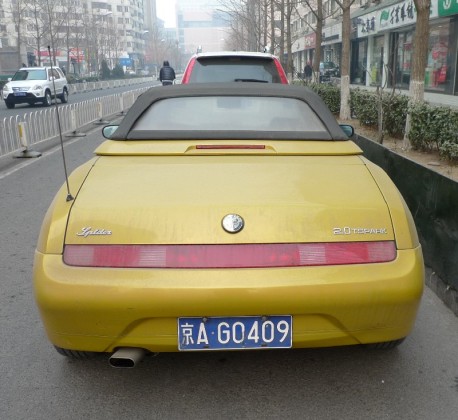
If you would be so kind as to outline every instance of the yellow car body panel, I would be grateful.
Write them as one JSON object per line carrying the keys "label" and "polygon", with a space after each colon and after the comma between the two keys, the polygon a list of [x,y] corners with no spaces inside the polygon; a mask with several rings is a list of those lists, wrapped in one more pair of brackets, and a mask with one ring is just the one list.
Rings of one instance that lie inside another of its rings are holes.
{"label": "yellow car body panel", "polygon": [[110,352],[120,347],[141,347],[153,352],[178,351],[177,316],[223,316],[288,314],[293,316],[293,348],[345,345],[389,341],[405,337],[412,329],[423,289],[423,262],[420,248],[399,251],[396,261],[380,264],[340,266],[263,269],[164,270],[160,269],[95,269],[64,266],[61,255],[44,255],[37,252],[35,258],[35,288],[41,314],[50,341],[60,347],[87,351]]}
{"label": "yellow car body panel", "polygon": [[[258,140],[176,140],[164,142],[158,141],[153,141],[149,142],[132,140],[120,142],[107,140],[96,149],[95,153],[100,156],[105,155],[123,156],[186,155],[237,155],[289,155],[328,156],[332,155],[337,156],[362,154],[362,150],[353,142],[349,141],[332,142],[314,141],[310,140],[306,141],[290,141],[286,140],[278,141],[266,140],[262,141]],[[262,145],[266,148],[262,150],[256,149],[251,150],[247,149],[199,149],[198,146],[205,146],[227,144],[234,146],[245,146],[248,144],[253,145]]]}
{"label": "yellow car body panel", "polygon": [[[327,242],[393,240],[394,236],[391,219],[384,197],[374,185],[373,180],[359,156],[262,156],[199,156],[142,156],[122,157],[100,157],[88,177],[88,181],[81,188],[70,213],[66,238],[66,244],[189,244]],[[247,226],[237,235],[228,234],[221,227],[222,218],[229,213],[242,214]],[[94,235],[89,238],[78,234],[86,227],[110,231],[112,235]],[[358,233],[360,228],[383,229],[383,233]],[[334,230],[345,227],[355,229],[346,235],[337,235]]]}
{"label": "yellow car body panel", "polygon": [[[33,282],[37,304],[50,341],[68,356],[80,351],[111,352],[124,347],[142,348],[152,352],[197,350],[180,346],[184,343],[179,318],[198,318],[201,324],[211,318],[228,317],[235,327],[237,317],[260,317],[259,325],[274,325],[271,316],[283,316],[292,322],[291,346],[297,348],[380,343],[395,345],[412,331],[423,291],[424,269],[421,249],[411,214],[397,189],[385,173],[362,156],[362,151],[345,134],[319,97],[306,89],[288,86],[261,86],[252,82],[152,89],[140,96],[119,125],[103,132],[111,138],[96,149],[96,157],[76,170],[68,180],[74,200],[67,201],[66,187],[58,192],[45,217],[35,253]],[[279,114],[302,124],[282,128],[275,122]],[[251,342],[247,333],[238,344],[259,348],[273,341]],[[244,219],[241,231],[222,223],[227,215],[231,221]],[[214,111],[226,120],[219,124],[211,117]],[[188,110],[189,115],[176,112],[176,103]],[[210,349],[221,348],[226,343],[218,342]],[[163,124],[163,115],[174,118]],[[179,252],[192,249],[185,257]],[[234,99],[213,100],[226,96]]]}
{"label": "yellow car body panel", "polygon": [[[97,150],[101,155],[77,170],[70,178],[70,186],[79,191],[76,200],[65,202],[66,190],[62,188],[50,208],[43,224],[35,258],[34,282],[37,301],[49,339],[58,347],[87,351],[110,352],[119,347],[141,347],[154,352],[178,351],[177,316],[234,316],[287,314],[293,317],[293,347],[314,347],[390,341],[405,337],[412,329],[423,288],[423,260],[414,225],[402,198],[383,171],[363,158],[356,147],[338,145],[331,155],[318,154],[318,145],[313,145],[317,153],[292,153],[294,145],[284,146],[283,153],[235,153],[231,155],[200,153],[164,153],[134,153],[121,156],[130,145],[119,142],[108,142]],[[128,269],[69,267],[61,260],[64,244],[220,244],[366,241],[395,240],[398,245],[397,259],[388,263],[309,267],[232,269]],[[221,227],[221,218],[232,211],[243,215],[247,226],[237,235],[228,234]],[[77,235],[86,227],[110,231],[111,235]],[[336,235],[335,228],[354,227],[347,235]],[[383,233],[362,233],[359,228],[380,229]],[[271,149],[280,149],[279,142],[270,142]]]}

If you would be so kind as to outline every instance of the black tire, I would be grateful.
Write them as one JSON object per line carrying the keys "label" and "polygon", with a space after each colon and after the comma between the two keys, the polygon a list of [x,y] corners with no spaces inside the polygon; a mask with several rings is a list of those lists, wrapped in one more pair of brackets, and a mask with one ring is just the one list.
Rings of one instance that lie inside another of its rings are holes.
{"label": "black tire", "polygon": [[45,96],[43,102],[43,106],[48,107],[52,105],[52,97],[50,91],[46,91],[45,94]]}
{"label": "black tire", "polygon": [[375,343],[370,344],[366,344],[365,347],[369,349],[380,350],[387,350],[392,349],[400,345],[405,339],[406,338],[402,338],[400,339],[391,341]]}
{"label": "black tire", "polygon": [[94,357],[95,353],[91,352],[72,350],[61,348],[60,347],[54,346],[57,352],[62,355],[69,358],[79,360],[85,360],[90,359]]}
{"label": "black tire", "polygon": [[68,101],[68,92],[66,88],[64,88],[62,95],[59,96],[61,103],[67,103]]}
{"label": "black tire", "polygon": [[13,109],[15,108],[15,104],[13,102],[5,101],[6,107],[9,109]]}

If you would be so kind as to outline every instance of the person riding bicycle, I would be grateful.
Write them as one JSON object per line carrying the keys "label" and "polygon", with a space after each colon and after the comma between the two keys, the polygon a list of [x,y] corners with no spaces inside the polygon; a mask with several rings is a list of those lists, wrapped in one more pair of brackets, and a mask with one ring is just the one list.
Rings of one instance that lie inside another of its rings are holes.
{"label": "person riding bicycle", "polygon": [[159,76],[159,80],[161,81],[163,86],[170,85],[172,85],[176,77],[174,69],[170,66],[169,62],[167,60],[163,62],[163,66],[160,70]]}

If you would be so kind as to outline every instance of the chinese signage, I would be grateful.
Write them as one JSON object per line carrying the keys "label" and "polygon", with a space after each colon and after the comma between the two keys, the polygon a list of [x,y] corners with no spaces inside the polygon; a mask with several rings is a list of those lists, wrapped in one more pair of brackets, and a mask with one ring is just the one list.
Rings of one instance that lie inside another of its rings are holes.
{"label": "chinese signage", "polygon": [[[405,0],[382,9],[355,18],[357,26],[357,31],[358,37],[363,37],[375,34],[378,32],[398,28],[404,26],[416,24],[416,10],[413,0]],[[458,0],[431,0],[430,18],[434,18],[443,13],[453,14],[458,13]]]}
{"label": "chinese signage", "polygon": [[415,23],[416,21],[416,13],[415,6],[413,0],[410,0],[390,6],[392,7],[380,10],[380,17],[379,21],[381,30],[395,28],[397,27]]}
{"label": "chinese signage", "polygon": [[447,16],[451,15],[458,14],[458,0],[438,0],[438,15],[441,16]]}

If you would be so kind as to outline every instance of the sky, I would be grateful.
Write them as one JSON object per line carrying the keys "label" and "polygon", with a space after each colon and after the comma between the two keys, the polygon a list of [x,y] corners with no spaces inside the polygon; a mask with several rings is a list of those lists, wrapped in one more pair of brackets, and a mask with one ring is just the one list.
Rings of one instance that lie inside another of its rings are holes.
{"label": "sky", "polygon": [[165,27],[169,28],[172,27],[176,27],[175,18],[175,1],[171,0],[156,0],[156,12],[158,17],[165,21]]}

